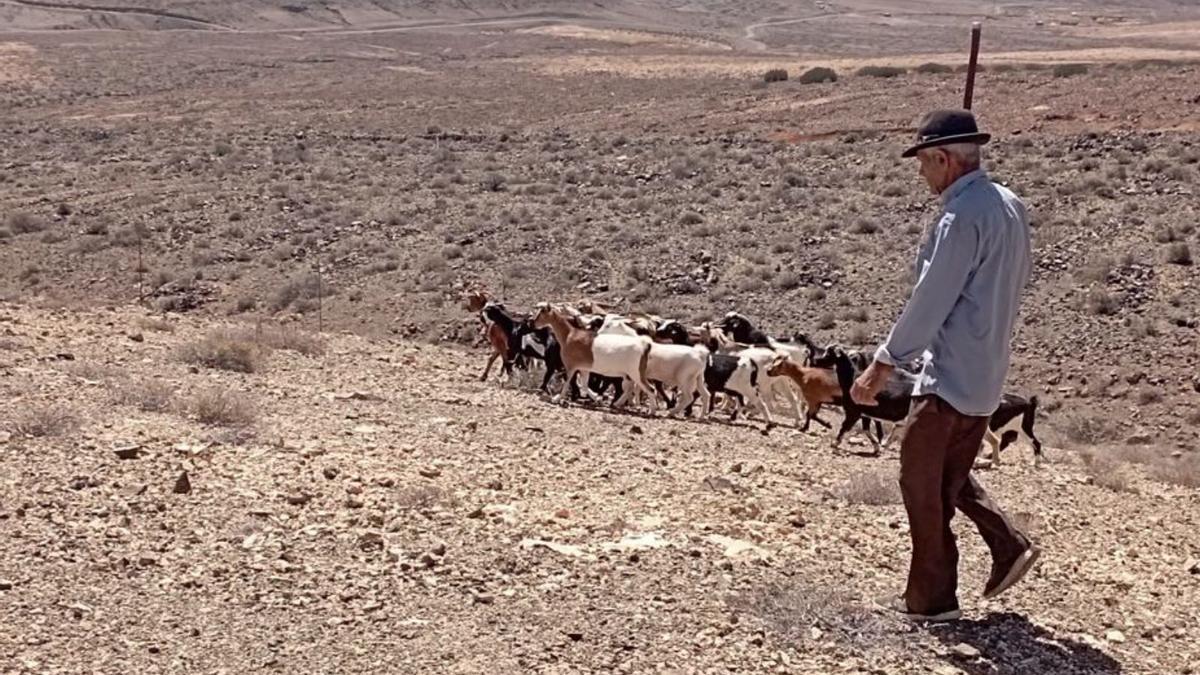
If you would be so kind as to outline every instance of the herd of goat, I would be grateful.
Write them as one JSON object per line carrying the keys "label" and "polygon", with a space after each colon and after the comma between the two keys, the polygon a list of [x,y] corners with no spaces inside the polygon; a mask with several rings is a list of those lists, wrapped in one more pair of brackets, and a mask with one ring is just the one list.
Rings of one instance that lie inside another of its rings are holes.
{"label": "herd of goat", "polygon": [[[654,410],[664,403],[673,415],[703,418],[713,412],[719,397],[732,422],[744,408],[762,417],[768,433],[780,415],[779,398],[789,406],[800,431],[807,431],[812,421],[830,430],[833,426],[819,417],[822,406],[839,407],[845,416],[833,442],[835,450],[846,433],[860,423],[876,454],[902,433],[917,375],[915,370],[897,368],[874,406],[862,406],[848,395],[854,380],[869,365],[870,355],[833,345],[821,347],[800,332],[788,338],[768,336],[742,314],[730,312],[718,322],[692,326],[648,314],[617,314],[595,303],[561,304],[540,303],[528,314],[515,314],[480,290],[465,295],[464,307],[478,314],[490,354],[480,380],[485,380],[498,359],[502,375],[511,377],[514,369],[528,369],[535,360],[545,365],[540,390],[549,393],[556,376],[562,378],[557,397],[587,398],[597,402],[611,391],[615,408],[640,400]],[[1038,398],[1005,393],[989,424],[985,438],[990,461],[998,466],[1001,452],[1018,438],[1018,427],[1031,440],[1036,465],[1042,459],[1042,445],[1033,432]],[[893,426],[886,439],[883,433],[883,422]]]}

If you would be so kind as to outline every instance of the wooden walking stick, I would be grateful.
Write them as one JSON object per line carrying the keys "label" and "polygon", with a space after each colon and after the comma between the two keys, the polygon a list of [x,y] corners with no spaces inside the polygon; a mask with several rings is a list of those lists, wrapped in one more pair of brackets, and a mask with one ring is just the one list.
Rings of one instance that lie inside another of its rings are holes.
{"label": "wooden walking stick", "polygon": [[977,66],[981,32],[981,24],[977,22],[972,23],[970,55],[967,72],[967,77],[964,98],[963,108],[969,110],[972,108],[973,96]]}

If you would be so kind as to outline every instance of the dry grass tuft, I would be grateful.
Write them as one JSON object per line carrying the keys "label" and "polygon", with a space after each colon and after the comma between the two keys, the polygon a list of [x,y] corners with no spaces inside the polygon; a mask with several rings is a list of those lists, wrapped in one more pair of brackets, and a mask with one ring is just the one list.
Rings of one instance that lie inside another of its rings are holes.
{"label": "dry grass tuft", "polygon": [[174,325],[167,320],[155,317],[138,317],[134,322],[137,327],[147,331],[168,333],[174,331]]}
{"label": "dry grass tuft", "polygon": [[885,649],[900,640],[899,626],[878,612],[867,607],[848,593],[800,581],[789,580],[785,582],[775,582],[734,597],[730,604],[734,609],[748,613],[762,622],[763,626],[783,644],[792,645],[807,642],[823,643],[832,640],[857,651]]}
{"label": "dry grass tuft", "polygon": [[211,388],[195,393],[184,402],[183,411],[192,416],[198,421],[205,424],[234,427],[244,427],[253,424],[257,417],[257,406],[252,400],[239,393],[223,388]]}
{"label": "dry grass tuft", "polygon": [[1166,258],[1168,263],[1184,266],[1189,266],[1193,264],[1193,260],[1190,248],[1186,242],[1176,242],[1167,247]]}
{"label": "dry grass tuft", "polygon": [[324,341],[318,336],[299,329],[279,326],[258,325],[252,328],[248,327],[231,330],[231,334],[244,342],[255,344],[266,350],[272,349],[287,350],[310,356],[322,355],[325,350]]}
{"label": "dry grass tuft", "polygon": [[22,211],[16,211],[8,215],[5,221],[6,228],[14,234],[24,234],[40,232],[45,229],[46,225],[45,221],[40,217],[30,213]]}
{"label": "dry grass tuft", "polygon": [[261,360],[261,350],[258,345],[246,339],[244,332],[225,329],[212,330],[200,340],[182,345],[179,350],[179,358],[184,362],[221,370],[246,373],[252,373],[259,369]]}
{"label": "dry grass tuft", "polygon": [[14,414],[10,422],[10,427],[14,437],[37,438],[61,436],[71,432],[78,426],[79,422],[73,411],[62,405],[43,403],[37,403]]}
{"label": "dry grass tuft", "polygon": [[1059,426],[1061,430],[1072,443],[1088,446],[1096,446],[1115,439],[1115,431],[1104,418],[1079,413],[1061,415]]}
{"label": "dry grass tuft", "polygon": [[1120,461],[1110,453],[1102,451],[1093,451],[1080,454],[1087,472],[1092,477],[1095,484],[1117,492],[1135,492],[1133,485],[1133,474],[1129,465]]}
{"label": "dry grass tuft", "polygon": [[851,504],[878,506],[898,504],[902,502],[902,498],[896,477],[888,473],[880,471],[856,473],[850,479],[836,488],[834,492],[835,496]]}
{"label": "dry grass tuft", "polygon": [[120,404],[131,406],[145,412],[164,412],[170,409],[174,399],[174,388],[167,383],[157,380],[139,380],[125,383],[118,387],[115,395],[116,401]]}
{"label": "dry grass tuft", "polygon": [[62,371],[74,377],[94,382],[120,377],[123,373],[113,366],[95,363],[90,361],[71,361],[62,365]]}
{"label": "dry grass tuft", "polygon": [[877,77],[882,78],[893,78],[907,73],[906,68],[890,66],[865,66],[856,71],[856,75],[861,76]]}
{"label": "dry grass tuft", "polygon": [[1200,488],[1200,456],[1192,455],[1175,458],[1173,457],[1160,458],[1149,466],[1149,475],[1157,481],[1173,485],[1192,488]]}

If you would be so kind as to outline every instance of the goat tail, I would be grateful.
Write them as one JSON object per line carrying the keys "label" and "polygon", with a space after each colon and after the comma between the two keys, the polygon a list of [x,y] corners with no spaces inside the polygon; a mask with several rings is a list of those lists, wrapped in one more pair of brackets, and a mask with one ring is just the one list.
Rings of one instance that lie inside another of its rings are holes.
{"label": "goat tail", "polygon": [[639,383],[651,391],[654,391],[649,387],[647,376],[649,356],[653,345],[651,341],[647,340],[639,361],[638,371],[639,375]]}
{"label": "goat tail", "polygon": [[1032,431],[1039,402],[1037,395],[1031,395],[1029,399],[1029,404],[1023,415],[1022,424],[1023,428]]}

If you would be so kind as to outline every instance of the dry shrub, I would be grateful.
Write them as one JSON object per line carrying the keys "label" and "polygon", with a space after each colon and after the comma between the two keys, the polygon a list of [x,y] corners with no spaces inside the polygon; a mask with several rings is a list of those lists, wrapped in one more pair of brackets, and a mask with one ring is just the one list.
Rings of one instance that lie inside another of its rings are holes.
{"label": "dry shrub", "polygon": [[1053,76],[1057,78],[1063,78],[1086,74],[1088,71],[1088,65],[1080,63],[1070,63],[1068,64],[1061,64],[1054,67],[1052,71]]}
{"label": "dry shrub", "polygon": [[1166,258],[1168,263],[1185,266],[1189,266],[1193,264],[1193,260],[1190,249],[1187,243],[1183,242],[1176,242],[1167,247]]}
{"label": "dry shrub", "polygon": [[1088,311],[1093,314],[1103,316],[1109,316],[1117,314],[1120,309],[1120,301],[1114,294],[1102,289],[1096,289],[1089,293],[1086,299],[1086,306]]}
{"label": "dry shrub", "polygon": [[901,503],[902,499],[897,479],[889,473],[874,471],[854,474],[849,480],[837,487],[834,495],[851,504],[857,504],[879,506],[897,504]]}
{"label": "dry shrub", "polygon": [[454,497],[443,489],[432,485],[418,484],[401,488],[395,496],[394,503],[402,508],[417,511],[428,511],[437,506],[451,506],[456,503]]}
{"label": "dry shrub", "polygon": [[216,369],[247,373],[252,373],[259,369],[261,358],[261,351],[258,345],[246,339],[244,332],[226,329],[212,330],[199,340],[182,345],[179,350],[179,358],[184,362]]}
{"label": "dry shrub", "polygon": [[1102,283],[1106,281],[1114,265],[1112,258],[1105,256],[1100,256],[1090,260],[1078,271],[1077,276],[1083,281]]}
{"label": "dry shrub", "polygon": [[278,326],[259,325],[254,327],[245,327],[231,330],[230,334],[241,341],[255,344],[265,350],[288,350],[310,356],[317,356],[324,353],[325,347],[323,340],[318,336],[308,332],[293,328]]}
{"label": "dry shrub", "polygon": [[837,75],[834,70],[826,67],[815,67],[809,69],[799,76],[798,81],[802,84],[811,84],[827,82],[837,82]]}
{"label": "dry shrub", "polygon": [[1173,485],[1192,488],[1200,488],[1200,456],[1191,455],[1176,458],[1172,457],[1161,458],[1150,465],[1149,470],[1150,476],[1158,481]]}
{"label": "dry shrub", "polygon": [[856,651],[887,649],[899,642],[901,630],[898,624],[884,615],[867,607],[848,592],[819,586],[803,581],[789,580],[785,582],[774,582],[735,597],[729,602],[734,609],[745,612],[755,617],[783,644],[821,643],[832,640]]}
{"label": "dry shrub", "polygon": [[156,317],[139,317],[133,322],[137,327],[147,331],[158,332],[165,332],[169,333],[174,331],[174,325],[168,321],[164,319]]}
{"label": "dry shrub", "polygon": [[257,417],[257,406],[251,399],[234,391],[224,388],[211,388],[196,392],[184,402],[184,411],[201,423],[205,424],[234,427],[243,427],[251,425]]}
{"label": "dry shrub", "polygon": [[119,404],[135,407],[144,412],[163,412],[170,409],[174,396],[174,390],[172,386],[159,380],[135,380],[123,384],[116,390],[116,399]]}
{"label": "dry shrub", "polygon": [[890,66],[865,66],[856,71],[856,75],[861,76],[877,77],[882,78],[893,78],[907,73],[906,68]]}
{"label": "dry shrub", "polygon": [[39,232],[46,228],[46,222],[41,218],[33,214],[22,211],[17,211],[9,214],[5,221],[6,226],[8,230],[15,234],[23,234]]}
{"label": "dry shrub", "polygon": [[764,82],[768,83],[784,81],[788,80],[788,70],[780,68],[776,68],[774,69],[770,69],[765,72],[763,78]]}
{"label": "dry shrub", "polygon": [[1115,431],[1104,418],[1096,416],[1090,416],[1083,413],[1074,413],[1061,416],[1060,429],[1066,436],[1068,440],[1074,443],[1089,446],[1096,446],[1112,440],[1115,436]]}
{"label": "dry shrub", "polygon": [[78,378],[94,382],[100,381],[121,376],[123,374],[115,367],[88,361],[74,361],[65,363],[62,367],[63,372]]}
{"label": "dry shrub", "polygon": [[1122,463],[1110,453],[1101,451],[1097,452],[1087,452],[1080,454],[1087,472],[1092,477],[1095,484],[1117,492],[1134,492],[1135,490],[1132,485],[1133,475],[1128,464]]}
{"label": "dry shrub", "polygon": [[335,295],[336,291],[333,287],[322,281],[317,274],[302,274],[288,281],[276,291],[271,302],[271,309],[276,312],[281,311],[301,301],[314,301],[319,297],[327,297]]}
{"label": "dry shrub", "polygon": [[930,62],[918,65],[914,70],[919,73],[928,74],[941,74],[950,73],[954,71],[953,67],[943,64]]}
{"label": "dry shrub", "polygon": [[52,437],[64,435],[75,429],[79,422],[73,411],[65,406],[45,403],[36,403],[29,407],[16,412],[11,419],[10,426],[13,435],[17,437],[32,438]]}

